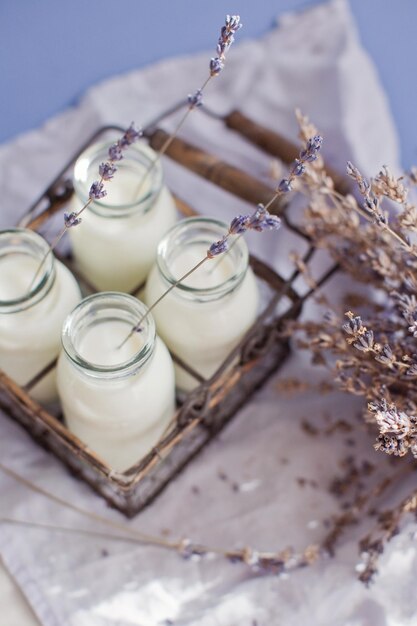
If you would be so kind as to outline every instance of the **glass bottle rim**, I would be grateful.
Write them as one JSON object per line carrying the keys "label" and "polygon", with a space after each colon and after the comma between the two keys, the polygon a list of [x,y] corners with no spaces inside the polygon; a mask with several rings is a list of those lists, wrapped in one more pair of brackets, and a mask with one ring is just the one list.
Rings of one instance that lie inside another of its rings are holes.
{"label": "glass bottle rim", "polygon": [[[134,201],[117,204],[106,202],[106,196],[102,199],[94,201],[89,205],[88,209],[105,218],[123,218],[138,212],[146,213],[153,205],[155,200],[162,188],[163,177],[161,164],[158,160],[154,165],[154,151],[148,146],[140,142],[128,147],[123,155],[123,159],[114,163],[118,169],[124,168],[127,164],[135,162],[147,168],[152,165],[152,170],[149,174],[151,183],[149,189]],[[78,158],[74,165],[73,174],[73,184],[75,193],[84,205],[89,199],[89,190],[92,182],[99,179],[99,174],[98,170],[100,163],[108,161],[108,148],[113,145],[115,141],[104,141],[90,145]],[[94,166],[94,174],[90,179],[89,174],[91,166]],[[109,181],[104,185],[113,185],[117,175],[117,171],[114,180]]]}
{"label": "glass bottle rim", "polygon": [[[156,262],[159,272],[169,285],[173,285],[179,277],[172,274],[170,267],[170,256],[172,252],[184,245],[195,243],[195,237],[199,237],[200,241],[205,243],[208,249],[211,244],[220,239],[228,232],[229,224],[216,218],[198,216],[184,219],[173,226],[166,234],[158,245]],[[194,300],[206,301],[218,299],[235,290],[242,282],[247,272],[249,261],[249,254],[247,245],[243,237],[231,237],[229,250],[227,254],[232,258],[234,270],[230,276],[216,285],[209,287],[196,287],[181,283],[175,287],[175,293],[187,298]],[[218,255],[207,263],[217,263],[223,255]],[[194,237],[187,238],[187,233],[194,230]]]}
{"label": "glass bottle rim", "polygon": [[[43,260],[43,264],[33,285],[28,284],[28,292],[19,297],[5,300],[0,299],[0,313],[15,313],[30,308],[39,302],[48,294],[54,283],[56,274],[55,267],[55,258],[48,243],[43,237],[33,230],[22,228],[14,228],[0,231],[0,258],[7,255],[13,254],[20,255],[24,254],[38,260],[40,265]],[[34,278],[37,270],[34,269]]]}
{"label": "glass bottle rim", "polygon": [[85,374],[97,379],[111,379],[127,377],[135,373],[147,362],[154,352],[156,335],[155,321],[150,313],[143,321],[141,335],[144,341],[139,350],[126,360],[112,365],[103,365],[85,359],[80,353],[76,344],[77,334],[91,327],[96,323],[102,323],[108,321],[126,321],[126,337],[130,330],[148,310],[145,304],[131,295],[119,292],[102,292],[85,297],[67,317],[64,323],[62,333],[62,344],[65,354],[75,366]]}

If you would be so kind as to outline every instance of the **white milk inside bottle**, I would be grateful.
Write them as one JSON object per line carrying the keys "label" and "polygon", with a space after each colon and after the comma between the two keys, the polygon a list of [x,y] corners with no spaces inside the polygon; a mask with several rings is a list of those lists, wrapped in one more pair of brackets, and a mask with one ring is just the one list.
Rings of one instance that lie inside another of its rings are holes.
{"label": "white milk inside bottle", "polygon": [[[204,379],[211,377],[254,322],[258,313],[259,299],[257,284],[252,270],[248,264],[248,251],[244,238],[236,238],[228,253],[206,261],[184,281],[173,289],[152,311],[156,324],[158,333],[164,340],[169,349]],[[177,223],[161,242],[158,248],[157,260],[146,283],[145,300],[149,307],[176,281],[204,258],[210,245],[221,238],[228,231],[228,225],[218,220],[207,218],[190,218]],[[199,383],[199,378],[193,377],[177,364],[175,368],[177,387],[185,392],[192,389]]]}
{"label": "white milk inside bottle", "polygon": [[[57,357],[60,350],[62,325],[67,315],[82,298],[77,282],[69,270],[50,252],[41,267],[41,263],[49,249],[47,242],[35,232],[23,229],[12,229],[0,232],[0,368],[22,387],[28,383]],[[53,369],[28,391],[33,398],[43,403],[50,403],[57,399],[56,382],[56,370]]]}
{"label": "white milk inside bottle", "polygon": [[[103,199],[93,202],[82,215],[82,224],[69,230],[76,263],[84,275],[100,290],[113,290],[131,292],[144,283],[156,256],[157,245],[162,237],[177,220],[177,215],[174,200],[162,180],[162,171],[159,161],[150,169],[149,174],[145,176],[157,154],[141,142],[127,147],[122,160],[116,163],[117,169],[113,179],[105,183],[106,195]],[[99,164],[108,160],[108,142],[90,146],[79,158],[74,167],[74,194],[69,207],[69,211],[77,211],[86,203],[91,183],[98,178]]]}
{"label": "white milk inside bottle", "polygon": [[168,351],[161,339],[155,335],[155,326],[151,314],[144,320],[140,331],[130,335],[130,331],[147,310],[141,302],[129,295],[109,292],[97,294],[85,299],[69,316],[63,329],[63,347],[58,364],[58,386],[65,420],[70,430],[114,470],[122,472],[140,461],[158,442],[169,427],[175,411],[175,385],[173,364]]}

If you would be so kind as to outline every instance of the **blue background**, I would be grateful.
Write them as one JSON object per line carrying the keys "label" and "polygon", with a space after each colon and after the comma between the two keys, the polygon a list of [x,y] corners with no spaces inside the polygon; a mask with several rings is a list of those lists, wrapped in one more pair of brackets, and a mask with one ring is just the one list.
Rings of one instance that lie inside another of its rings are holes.
{"label": "blue background", "polygon": [[[37,126],[78,99],[89,86],[109,76],[145,65],[168,56],[212,49],[225,13],[240,13],[244,26],[238,38],[258,37],[272,27],[275,16],[289,9],[299,9],[315,4],[314,0],[211,0],[69,0],[0,0],[0,142],[10,139],[19,133]],[[407,167],[417,162],[417,87],[416,74],[417,52],[417,0],[350,0],[363,43],[377,64],[382,82],[387,90],[401,139],[403,164]]]}

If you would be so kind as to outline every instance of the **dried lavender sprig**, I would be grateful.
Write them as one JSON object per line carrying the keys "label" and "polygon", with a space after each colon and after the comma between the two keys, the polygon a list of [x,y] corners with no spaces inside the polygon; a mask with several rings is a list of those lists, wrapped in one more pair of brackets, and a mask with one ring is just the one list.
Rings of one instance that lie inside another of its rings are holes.
{"label": "dried lavender sprig", "polygon": [[348,317],[348,322],[342,325],[343,331],[349,335],[347,342],[361,352],[373,354],[376,361],[386,365],[390,368],[395,365],[400,370],[408,370],[410,365],[408,362],[398,361],[395,357],[389,345],[381,345],[375,341],[374,332],[365,326],[360,316],[355,316],[350,310],[344,314]]}
{"label": "dried lavender sprig", "polygon": [[377,196],[373,193],[371,184],[349,160],[347,163],[346,170],[347,174],[357,183],[359,192],[360,192],[364,199],[363,209],[379,224],[387,224],[387,217],[380,209],[380,204]]}
{"label": "dried lavender sprig", "polygon": [[242,26],[240,22],[240,16],[234,15],[227,15],[225,19],[225,24],[222,28],[216,49],[218,56],[211,59],[210,62],[210,72],[212,76],[218,75],[223,70],[225,55],[232,44],[234,40],[234,36]]}
{"label": "dried lavender sprig", "polygon": [[187,109],[175,128],[166,140],[144,173],[137,189],[137,195],[139,195],[144,184],[149,175],[171,144],[184,124],[191,112],[203,105],[203,93],[207,85],[212,78],[219,75],[224,67],[226,53],[234,41],[234,36],[241,27],[240,16],[236,15],[226,15],[225,24],[222,28],[216,49],[218,56],[210,60],[209,67],[209,75],[204,82],[201,87],[192,94],[188,94],[188,105]]}
{"label": "dried lavender sprig", "polygon": [[[142,316],[123,341],[116,349],[120,349],[129,339],[135,332],[140,332],[142,323],[154,309],[170,292],[184,281],[193,273],[209,260],[225,253],[229,250],[229,238],[236,234],[236,219],[239,219],[243,216],[238,216],[238,218],[234,218],[230,224],[227,233],[219,240],[211,244],[207,250],[206,255],[194,266],[171,285],[148,309]],[[248,222],[244,230],[254,230],[258,232],[262,232],[266,230],[276,230],[280,227],[281,221],[277,216],[270,215],[266,208],[259,204],[253,215],[246,218]]]}
{"label": "dried lavender sprig", "polygon": [[[357,183],[359,191],[364,198],[364,203],[361,208],[358,204],[356,207],[352,205],[355,210],[369,221],[375,223],[385,230],[391,236],[397,240],[411,255],[417,256],[415,248],[404,238],[397,232],[390,227],[388,222],[387,215],[380,209],[380,201],[372,190],[372,185],[349,160],[346,169],[348,175]],[[332,190],[327,190],[326,193],[329,193],[339,200],[343,200],[343,196]]]}
{"label": "dried lavender sprig", "polygon": [[305,170],[305,163],[315,161],[318,157],[322,145],[323,139],[319,134],[307,140],[306,144],[291,168],[288,178],[280,182],[273,196],[266,205],[259,204],[253,214],[249,216],[237,216],[231,221],[228,231],[221,240],[212,244],[209,248],[205,257],[185,274],[169,287],[150,307],[118,347],[122,347],[134,333],[140,331],[142,323],[162,299],[208,260],[227,252],[236,242],[229,247],[229,238],[236,235],[239,239],[248,229],[260,232],[279,229],[281,222],[280,218],[269,213],[268,209],[279,196],[292,190],[291,184],[295,178],[302,175]]}
{"label": "dried lavender sprig", "polygon": [[[307,140],[304,146],[290,168],[288,177],[281,180],[276,189],[274,194],[265,206],[261,204],[258,205],[257,210],[252,216],[244,216],[240,215],[233,219],[230,226],[229,233],[239,235],[229,248],[229,252],[236,244],[239,237],[245,233],[247,229],[258,230],[266,230],[270,228],[275,228],[276,221],[280,221],[279,217],[271,215],[268,211],[269,207],[281,196],[291,191],[293,182],[297,177],[301,177],[306,172],[306,164],[317,160],[324,139],[319,135],[315,135]],[[223,256],[212,266],[211,273],[222,262]]]}
{"label": "dried lavender sprig", "polygon": [[143,133],[141,129],[137,130],[132,122],[131,124],[118,141],[111,145],[108,151],[108,161],[100,164],[99,169],[100,180],[93,181],[90,187],[87,202],[77,211],[73,211],[69,213],[64,212],[64,226],[53,241],[42,259],[32,280],[29,287],[29,291],[31,290],[38,277],[41,270],[50,253],[55,249],[68,229],[79,225],[82,220],[81,215],[89,206],[93,201],[101,199],[107,195],[104,185],[104,181],[108,182],[112,179],[117,170],[114,162],[123,159],[123,151],[139,139]]}
{"label": "dried lavender sprig", "polygon": [[266,205],[265,207],[266,211],[276,200],[280,196],[291,191],[294,180],[304,174],[306,170],[306,164],[317,160],[323,141],[322,135],[316,135],[308,139],[304,147],[300,152],[298,157],[293,163],[290,169],[288,177],[281,180],[276,189],[274,195]]}
{"label": "dried lavender sprig", "polygon": [[[386,219],[386,215],[380,214],[384,216],[380,220],[375,218],[370,211],[355,202],[349,202],[349,209],[353,209],[357,213],[366,219],[369,223],[375,223],[393,238],[397,240],[405,250],[413,256],[417,258],[417,249],[407,239],[402,237],[399,233],[392,229]],[[328,187],[325,187],[319,191],[330,198],[333,202],[336,208],[340,208],[338,204],[339,202],[345,207],[347,198],[335,190]]]}
{"label": "dried lavender sprig", "polygon": [[[156,536],[149,535],[103,516],[80,507],[40,486],[0,462],[0,470],[21,485],[55,503],[88,519],[123,533],[115,535],[98,530],[97,536],[104,536],[108,534],[108,539],[132,541],[139,543],[158,546],[176,552],[186,560],[193,557],[202,557],[215,554],[227,558],[230,562],[246,564],[255,574],[277,574],[314,564],[317,559],[325,553],[333,551],[334,545],[342,533],[357,517],[372,497],[379,497],[390,486],[399,482],[410,468],[403,466],[400,471],[385,478],[368,493],[357,497],[353,508],[334,519],[332,530],[321,545],[309,545],[299,553],[290,548],[277,552],[259,552],[250,548],[234,549],[210,546],[192,542],[188,539],[176,540],[169,540]],[[2,517],[0,522],[47,528],[54,530],[84,534],[91,534],[90,530],[56,526],[35,522]],[[415,491],[411,496],[402,501],[394,511],[399,517],[404,513],[414,512],[417,507],[417,495]],[[390,533],[392,523],[387,529],[383,528]]]}
{"label": "dried lavender sprig", "polygon": [[[227,549],[216,546],[207,546],[199,543],[195,543],[186,538],[179,540],[170,540],[142,532],[73,504],[66,499],[56,495],[41,487],[4,465],[0,463],[0,470],[17,482],[34,492],[61,506],[95,522],[124,533],[115,535],[98,530],[96,535],[119,541],[124,541],[156,546],[177,552],[183,559],[200,558],[210,555],[219,555],[234,563],[243,563],[252,569],[255,573],[276,574],[311,565],[315,562],[320,555],[320,548],[315,545],[309,545],[299,553],[290,548],[278,552],[259,552],[250,548],[236,549]],[[49,524],[2,517],[0,523],[5,523],[49,529],[65,532],[71,532],[90,535],[93,531],[68,527],[56,526]]]}
{"label": "dried lavender sprig", "polygon": [[[247,215],[239,215],[232,220],[229,227],[228,235],[237,235],[227,250],[225,250],[226,254],[218,259],[209,272],[210,275],[223,260],[226,255],[232,250],[244,233],[250,230],[261,232],[265,230],[277,230],[281,224],[280,217],[270,214],[265,206],[259,203],[256,210],[251,216]],[[267,204],[270,206],[271,202]]]}

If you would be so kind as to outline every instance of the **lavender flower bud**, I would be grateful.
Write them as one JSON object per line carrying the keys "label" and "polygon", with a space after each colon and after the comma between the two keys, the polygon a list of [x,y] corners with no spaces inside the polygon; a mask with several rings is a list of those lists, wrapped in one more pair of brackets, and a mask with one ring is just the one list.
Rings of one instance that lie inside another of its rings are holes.
{"label": "lavender flower bud", "polygon": [[233,32],[228,30],[226,26],[222,26],[221,32],[216,49],[220,57],[224,57],[224,56],[228,49],[232,44],[234,40]]}
{"label": "lavender flower bud", "polygon": [[374,215],[374,220],[376,224],[381,225],[386,225],[388,224],[388,220],[387,216],[382,213],[377,213],[379,214]]}
{"label": "lavender flower bud", "polygon": [[317,135],[312,138],[309,139],[307,144],[308,150],[312,151],[316,151],[320,150],[323,140],[323,138],[319,135]]}
{"label": "lavender flower bud", "polygon": [[117,169],[112,163],[106,162],[105,163],[101,163],[99,167],[99,173],[102,179],[106,181],[108,181],[112,179]]}
{"label": "lavender flower bud", "polygon": [[364,334],[359,336],[357,341],[352,345],[357,349],[364,352],[368,352],[373,349],[374,343],[374,334],[372,330],[367,330]]}
{"label": "lavender flower bud", "polygon": [[363,177],[359,170],[349,161],[347,161],[346,171],[349,177],[350,177],[357,183],[360,193],[365,196],[370,192],[371,187],[370,183],[367,179]]}
{"label": "lavender flower bud", "polygon": [[133,122],[125,132],[120,140],[120,145],[122,149],[132,144],[138,140],[143,134],[142,129],[136,130]]}
{"label": "lavender flower bud", "polygon": [[410,365],[412,366],[407,370],[406,375],[407,377],[412,378],[417,378],[417,364],[413,363],[415,364]]}
{"label": "lavender flower bud", "polygon": [[199,89],[193,94],[189,94],[188,97],[188,101],[190,108],[196,108],[202,106],[203,103],[202,98],[203,94],[201,89]]}
{"label": "lavender flower bud", "polygon": [[398,439],[394,436],[389,436],[384,434],[380,434],[377,438],[375,443],[374,448],[390,455],[400,456],[404,456],[407,451],[406,445],[402,439]]}
{"label": "lavender flower bud", "polygon": [[301,151],[300,156],[300,161],[305,162],[310,162],[315,161],[318,157],[318,153],[321,148],[322,143],[323,139],[320,135],[316,135],[308,140],[305,149]]}
{"label": "lavender flower bud", "polygon": [[221,32],[221,36],[217,44],[216,49],[218,56],[222,58],[224,57],[228,49],[234,41],[234,38],[232,34],[229,35],[224,26]]}
{"label": "lavender flower bud", "polygon": [[371,212],[374,212],[378,207],[378,201],[376,197],[372,195],[368,195],[364,200],[363,207],[367,210]]}
{"label": "lavender flower bud", "polygon": [[346,165],[346,171],[349,177],[350,177],[356,181],[357,181],[363,178],[362,175],[358,169],[354,166],[352,162],[348,161]]}
{"label": "lavender flower bud", "polygon": [[77,213],[73,212],[69,213],[65,212],[64,215],[64,222],[65,226],[67,229],[73,227],[74,227],[81,223],[82,219],[83,218],[77,217]]}
{"label": "lavender flower bud", "polygon": [[351,335],[355,335],[362,331],[363,327],[363,323],[361,317],[359,316],[353,316],[351,317],[350,317],[349,321],[342,326],[343,329],[346,333]]}
{"label": "lavender flower bud", "polygon": [[272,215],[261,205],[261,209],[258,208],[255,212],[249,219],[247,228],[251,230],[255,230],[261,232],[267,230],[278,230],[281,224],[281,221],[279,217]]}
{"label": "lavender flower bud", "polygon": [[235,33],[242,27],[242,23],[240,23],[240,16],[238,15],[226,15],[225,24],[226,29],[234,33]]}
{"label": "lavender flower bud", "polygon": [[93,199],[98,200],[106,196],[108,194],[107,193],[102,182],[96,181],[94,181],[91,186],[89,191],[89,195],[90,199]]}
{"label": "lavender flower bud", "polygon": [[288,179],[282,179],[278,186],[278,190],[281,192],[286,193],[290,191],[291,191],[292,187],[291,186],[291,181]]}
{"label": "lavender flower bud", "polygon": [[274,215],[269,214],[261,218],[258,222],[255,229],[260,232],[267,230],[277,230],[281,227],[281,222],[280,218]]}
{"label": "lavender flower bud", "polygon": [[222,60],[218,57],[212,59],[211,58],[209,67],[211,76],[215,76],[219,74],[222,70],[224,66],[224,64]]}
{"label": "lavender flower bud", "polygon": [[264,206],[263,204],[259,204],[258,203],[257,208],[253,214],[249,217],[247,228],[251,230],[257,230],[257,226],[260,221],[268,212]]}
{"label": "lavender flower bud", "polygon": [[233,235],[237,235],[245,232],[248,228],[248,223],[250,219],[248,216],[239,215],[232,220],[230,224],[229,230],[229,234]]}
{"label": "lavender flower bud", "polygon": [[304,164],[298,159],[296,159],[293,166],[291,170],[291,174],[295,176],[300,176],[305,172],[306,168]]}
{"label": "lavender flower bud", "polygon": [[227,251],[228,247],[228,243],[227,238],[225,235],[222,239],[212,244],[209,248],[207,252],[207,256],[208,258],[212,258],[223,253]]}
{"label": "lavender flower bud", "polygon": [[122,148],[119,141],[109,147],[108,154],[110,162],[111,161],[118,161],[122,159],[123,159]]}
{"label": "lavender flower bud", "polygon": [[242,25],[240,22],[240,16],[236,15],[226,15],[225,24],[221,29],[219,38],[216,47],[217,57],[211,59],[210,64],[210,72],[211,76],[215,76],[219,74],[223,68],[224,64],[224,58],[227,51],[234,41],[234,34],[240,29]]}
{"label": "lavender flower bud", "polygon": [[378,354],[375,358],[375,360],[381,363],[390,367],[395,363],[395,356],[392,351],[391,347],[387,344],[382,347],[380,354]]}

